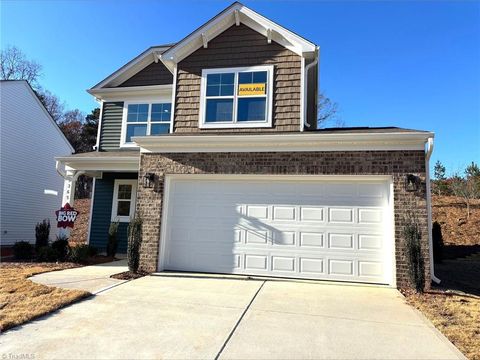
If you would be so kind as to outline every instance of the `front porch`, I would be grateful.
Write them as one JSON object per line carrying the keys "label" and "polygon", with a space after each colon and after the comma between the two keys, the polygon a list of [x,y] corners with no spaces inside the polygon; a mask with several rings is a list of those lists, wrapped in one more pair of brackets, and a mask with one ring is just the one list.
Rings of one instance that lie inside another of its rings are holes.
{"label": "front porch", "polygon": [[135,151],[125,151],[121,152],[94,152],[74,155],[66,157],[57,158],[57,171],[64,179],[64,193],[62,205],[68,203],[74,207],[75,201],[75,183],[80,175],[93,176],[93,185],[87,239],[87,243],[95,248],[101,253],[105,253],[108,240],[108,233],[111,222],[119,222],[117,235],[118,241],[117,254],[125,254],[127,250],[127,230],[130,219],[134,215],[136,200],[136,195],[139,163],[140,153]]}

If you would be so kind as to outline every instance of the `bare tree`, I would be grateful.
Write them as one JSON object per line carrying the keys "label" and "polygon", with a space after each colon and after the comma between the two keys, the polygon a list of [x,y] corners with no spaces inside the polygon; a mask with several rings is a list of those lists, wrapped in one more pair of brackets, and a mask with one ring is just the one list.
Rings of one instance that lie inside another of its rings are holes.
{"label": "bare tree", "polygon": [[457,174],[455,174],[451,179],[450,185],[454,195],[462,199],[465,204],[467,208],[467,221],[470,217],[470,207],[472,200],[478,198],[480,195],[480,190],[478,184],[479,179],[473,176],[468,176],[464,178]]}
{"label": "bare tree", "polygon": [[28,60],[23,52],[15,46],[9,46],[0,52],[0,80],[27,80],[33,88],[38,86],[38,79],[41,75],[42,66],[38,63],[32,60]]}
{"label": "bare tree", "polygon": [[65,107],[65,103],[60,100],[56,95],[52,93],[48,90],[41,88],[35,92],[38,97],[52,117],[57,124],[58,124],[62,121],[64,114]]}
{"label": "bare tree", "polygon": [[332,122],[335,127],[341,127],[345,126],[344,122],[338,117],[338,104],[326,96],[322,93],[319,93],[318,98],[318,106],[317,127],[320,128],[325,127],[327,123]]}

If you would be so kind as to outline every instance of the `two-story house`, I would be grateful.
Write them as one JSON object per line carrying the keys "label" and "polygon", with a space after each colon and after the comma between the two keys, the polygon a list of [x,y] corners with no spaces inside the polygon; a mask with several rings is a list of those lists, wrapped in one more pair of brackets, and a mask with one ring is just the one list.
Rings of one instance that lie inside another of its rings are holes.
{"label": "two-story house", "polygon": [[317,129],[318,46],[239,3],[230,6],[177,43],[151,47],[88,91],[101,102],[101,116],[96,151],[56,159],[67,167],[65,201],[71,201],[68,189],[78,174],[86,173],[95,177],[89,242],[101,250],[105,248],[110,221],[120,221],[120,251],[125,252],[127,245],[126,225],[133,216],[140,216],[143,221],[141,253],[141,269],[151,272],[166,270],[244,274],[385,284],[392,286],[406,286],[408,281],[403,232],[408,216],[416,218],[421,229],[427,279],[434,278],[431,264],[430,209],[428,161],[433,145],[433,133],[392,127]]}

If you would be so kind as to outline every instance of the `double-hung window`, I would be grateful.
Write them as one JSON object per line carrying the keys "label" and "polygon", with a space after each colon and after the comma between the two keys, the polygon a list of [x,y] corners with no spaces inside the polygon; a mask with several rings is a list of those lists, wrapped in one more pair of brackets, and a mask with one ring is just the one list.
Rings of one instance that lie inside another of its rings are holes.
{"label": "double-hung window", "polygon": [[273,66],[257,66],[259,67],[222,69],[206,69],[202,71],[200,128],[271,127],[272,105],[272,88]]}
{"label": "double-hung window", "polygon": [[124,129],[123,133],[124,139],[123,143],[128,145],[132,143],[132,137],[136,136],[155,135],[166,134],[170,132],[171,110],[171,103],[166,102],[144,103],[139,102],[137,103],[129,103],[125,105],[124,116]]}

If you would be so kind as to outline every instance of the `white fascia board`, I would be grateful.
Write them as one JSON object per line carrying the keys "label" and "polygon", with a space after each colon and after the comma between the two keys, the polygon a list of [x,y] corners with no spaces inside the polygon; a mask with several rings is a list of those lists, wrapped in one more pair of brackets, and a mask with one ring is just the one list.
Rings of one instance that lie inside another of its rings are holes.
{"label": "white fascia board", "polygon": [[152,152],[166,153],[211,152],[268,152],[279,151],[283,152],[314,151],[362,151],[385,150],[423,150],[426,142],[429,138],[433,137],[433,133],[417,132],[407,133],[360,133],[338,134],[309,134],[305,133],[297,134],[267,135],[219,135],[175,136],[170,135],[134,137],[133,141],[139,145],[141,152],[145,153]]}
{"label": "white fascia board", "polygon": [[231,26],[235,25],[238,18],[240,22],[267,37],[269,32],[271,32],[271,39],[275,41],[299,55],[303,57],[305,53],[312,53],[316,51],[317,46],[309,41],[290,31],[243,5],[238,2],[233,4],[189,35],[171,48],[165,51],[160,57],[165,66],[172,72],[174,71],[174,65],[179,62],[204,45],[204,39],[212,40]]}
{"label": "white fascia board", "polygon": [[71,169],[87,171],[138,171],[140,162],[140,155],[137,157],[88,157],[58,157],[54,159]]}
{"label": "white fascia board", "polygon": [[146,50],[126,64],[103,80],[99,83],[95,85],[89,90],[87,90],[90,94],[90,90],[97,90],[106,86],[116,86],[120,84],[124,81],[132,76],[142,69],[150,64],[155,61],[155,57],[158,57],[158,53],[160,53],[168,49],[168,47],[153,47]]}
{"label": "white fascia board", "polygon": [[172,91],[173,84],[166,85],[155,85],[145,86],[123,87],[112,88],[92,89],[86,91],[97,98],[97,99],[113,101],[115,99],[119,99],[125,97],[131,97],[140,96],[138,97],[161,95],[170,95]]}

